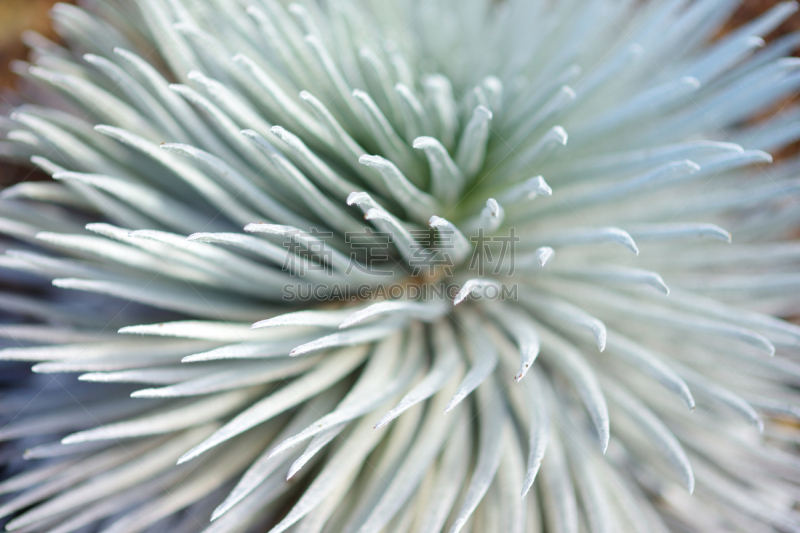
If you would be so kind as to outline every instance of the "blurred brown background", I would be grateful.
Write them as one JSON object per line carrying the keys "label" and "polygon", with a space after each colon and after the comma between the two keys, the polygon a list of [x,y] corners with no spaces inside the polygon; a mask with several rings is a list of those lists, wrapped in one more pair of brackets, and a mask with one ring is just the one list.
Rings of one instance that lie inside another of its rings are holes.
{"label": "blurred brown background", "polygon": [[[744,0],[741,6],[729,23],[725,26],[728,30],[736,27],[747,21],[752,19],[784,0]],[[773,34],[769,36],[768,41],[786,33],[800,29],[800,13],[795,13],[792,17],[782,24]]]}
{"label": "blurred brown background", "polygon": [[[56,34],[51,30],[48,12],[55,0],[0,0],[0,91],[13,88],[15,84],[14,76],[8,68],[9,63],[15,59],[25,59],[27,55],[26,47],[20,42],[20,34],[27,29],[33,29],[50,38],[56,39]],[[33,172],[27,168],[10,165],[0,164],[0,188],[27,179],[41,179],[45,177],[41,173]]]}
{"label": "blurred brown background", "polygon": [[9,62],[14,59],[25,59],[26,51],[20,40],[20,34],[26,29],[33,29],[51,38],[56,37],[50,27],[50,20],[48,16],[48,11],[55,2],[51,0],[0,0],[0,86],[7,87],[13,87],[13,77],[8,68]]}

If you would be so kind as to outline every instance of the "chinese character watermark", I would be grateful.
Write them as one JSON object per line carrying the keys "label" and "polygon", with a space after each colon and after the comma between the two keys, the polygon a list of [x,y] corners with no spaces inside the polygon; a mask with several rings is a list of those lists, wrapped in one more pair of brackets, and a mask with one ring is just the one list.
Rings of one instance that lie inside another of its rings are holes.
{"label": "chinese character watermark", "polygon": [[[343,275],[350,275],[354,270],[367,275],[379,277],[390,277],[395,275],[400,261],[397,251],[393,251],[392,245],[396,245],[393,232],[376,231],[368,227],[359,232],[346,232],[344,241],[348,248],[346,253],[349,257]],[[409,229],[412,240],[408,245],[411,250],[404,254],[412,278],[422,276],[430,280],[440,274],[451,278],[457,265],[454,260],[455,231],[443,228],[432,229]],[[282,269],[293,277],[302,276],[311,271],[321,271],[333,275],[333,253],[342,254],[329,246],[326,240],[334,237],[333,232],[311,228],[308,233],[296,230],[285,233],[286,240],[283,244],[286,254]],[[472,248],[467,268],[483,278],[489,271],[495,275],[513,276],[515,270],[515,246],[521,239],[517,236],[514,228],[509,228],[507,235],[486,235],[485,228],[478,228],[476,234],[469,237]],[[465,237],[458,235],[462,242]]]}

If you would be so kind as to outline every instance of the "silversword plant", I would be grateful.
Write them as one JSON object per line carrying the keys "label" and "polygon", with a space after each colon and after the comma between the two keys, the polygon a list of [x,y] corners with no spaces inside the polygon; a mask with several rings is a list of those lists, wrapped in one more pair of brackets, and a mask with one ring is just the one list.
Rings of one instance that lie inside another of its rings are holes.
{"label": "silversword plant", "polygon": [[[520,532],[800,531],[800,393],[800,327],[778,319],[800,312],[797,160],[771,165],[770,152],[800,138],[800,110],[776,108],[800,87],[800,59],[785,57],[800,44],[800,33],[764,45],[763,38],[798,8],[791,1],[718,38],[738,2],[727,0],[297,0],[84,0],[79,7],[58,3],[51,14],[63,46],[27,32],[32,61],[14,63],[21,87],[1,121],[0,156],[51,174],[53,180],[21,183],[3,191],[0,205],[1,257],[5,391],[1,402],[5,500],[0,509],[9,531],[69,531]],[[420,290],[382,298],[357,297],[393,285]],[[283,296],[321,286],[307,298]],[[334,288],[356,298],[335,298]]]}

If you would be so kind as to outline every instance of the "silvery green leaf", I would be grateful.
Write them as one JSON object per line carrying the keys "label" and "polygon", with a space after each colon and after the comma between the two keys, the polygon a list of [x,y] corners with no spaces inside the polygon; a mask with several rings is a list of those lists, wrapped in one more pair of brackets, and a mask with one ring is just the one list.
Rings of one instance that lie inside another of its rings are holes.
{"label": "silvery green leaf", "polygon": [[302,140],[295,135],[280,126],[273,126],[270,131],[285,143],[295,160],[301,163],[307,172],[321,185],[342,199],[346,199],[347,195],[359,188],[341,176],[304,144]]}
{"label": "silvery green leaf", "polygon": [[374,201],[368,193],[360,192],[353,192],[348,196],[347,205],[357,205],[364,213],[364,219],[369,221],[376,226],[376,228],[384,233],[391,235],[395,246],[400,252],[407,262],[411,263],[414,259],[414,251],[420,248],[421,244],[416,240],[409,230],[400,220]]}
{"label": "silvery green leaf", "polygon": [[181,362],[188,363],[235,359],[269,359],[289,356],[294,347],[309,336],[301,336],[284,339],[280,339],[265,341],[245,341],[191,354],[182,358]]}
{"label": "silvery green leaf", "polygon": [[[296,243],[309,252],[316,252],[317,256],[322,255],[325,260],[329,262],[331,267],[340,272],[349,272],[354,277],[362,277],[368,279],[372,277],[370,273],[350,268],[354,260],[352,256],[348,257],[321,238],[292,226],[261,223],[252,223],[245,226],[244,230],[249,233],[262,233],[270,235],[279,235],[291,241],[292,245]],[[289,242],[284,242],[284,247],[290,247]]]}
{"label": "silvery green leaf", "polygon": [[435,198],[417,189],[392,162],[379,156],[364,155],[359,158],[359,163],[374,169],[382,178],[386,188],[392,192],[393,197],[404,209],[410,215],[418,222],[426,222],[433,213],[442,208]]}
{"label": "silvery green leaf", "polygon": [[181,126],[186,133],[199,142],[204,148],[211,149],[217,148],[222,144],[185,101],[177,94],[169,89],[169,83],[156,68],[139,55],[123,46],[113,48],[114,54],[140,76],[139,78],[143,84],[161,103]]}
{"label": "silvery green leaf", "polygon": [[446,414],[452,410],[482,383],[490,377],[498,363],[498,358],[496,350],[486,330],[481,326],[477,316],[471,311],[463,311],[458,315],[462,333],[462,338],[467,348],[467,353],[472,362],[472,366],[464,377],[458,389],[446,406],[444,413]]}
{"label": "silvery green leaf", "polygon": [[79,443],[91,440],[109,440],[154,435],[181,430],[212,421],[225,415],[234,409],[243,405],[252,396],[246,392],[242,391],[234,391],[223,395],[219,395],[168,411],[162,411],[157,414],[103,426],[94,429],[72,434],[61,440],[63,444]]}
{"label": "silvery green leaf", "polygon": [[608,393],[616,405],[620,408],[635,422],[637,426],[658,448],[660,452],[666,456],[681,479],[690,494],[694,491],[695,480],[691,465],[684,450],[677,439],[652,411],[625,391],[623,387],[617,386],[607,386]]}
{"label": "silvery green leaf", "polygon": [[156,136],[155,132],[144,118],[135,110],[113,95],[90,82],[77,76],[55,72],[35,66],[29,69],[29,73],[34,77],[47,82],[59,88],[77,100],[85,109],[90,109],[105,121],[120,124],[123,128],[132,130],[146,137],[152,138]]}
{"label": "silvery green leaf", "polygon": [[267,364],[245,365],[216,372],[212,374],[194,378],[164,387],[138,390],[130,395],[135,398],[153,398],[178,397],[202,395],[260,385],[288,378],[303,373],[319,360],[310,357],[299,360],[276,360]]}
{"label": "silvery green leaf", "polygon": [[499,286],[498,283],[490,279],[470,279],[463,283],[463,284],[456,295],[453,302],[454,306],[464,302],[474,291],[484,290],[489,287],[495,288],[499,290]]}
{"label": "silvery green leaf", "polygon": [[92,54],[85,54],[83,58],[102,72],[120,88],[138,109],[141,112],[146,113],[149,118],[156,122],[174,138],[186,142],[189,138],[181,127],[159,101],[154,97],[134,78],[130,76],[118,65],[106,58]]}
{"label": "silvery green leaf", "polygon": [[567,469],[568,465],[563,442],[560,432],[550,432],[548,447],[548,452],[545,456],[542,466],[541,475],[542,482],[541,489],[541,497],[546,527],[566,533],[578,533],[578,511],[574,488],[571,477]]}
{"label": "silvery green leaf", "polygon": [[284,339],[301,330],[291,329],[278,332],[254,332],[249,324],[232,322],[194,321],[185,321],[165,322],[130,326],[120,329],[118,333],[137,335],[175,337],[223,342],[280,340]]}
{"label": "silvery green leaf", "polygon": [[[324,448],[346,428],[347,423],[340,423],[316,435],[311,441],[303,452],[292,464],[286,476],[287,481],[293,478],[298,472],[302,470],[304,466],[316,456],[318,452]],[[280,456],[273,456],[276,461]]]}
{"label": "silvery green leaf", "polygon": [[136,457],[152,449],[164,441],[149,441],[143,444],[131,446],[126,450],[116,447],[106,450],[102,450],[86,458],[68,463],[67,468],[61,472],[53,476],[44,483],[13,498],[0,507],[0,515],[5,516],[25,508],[36,502],[75,486],[81,483],[96,474],[118,466],[129,460],[131,456]]}
{"label": "silvery green leaf", "polygon": [[416,149],[424,151],[430,168],[433,194],[447,204],[451,204],[456,196],[464,186],[464,177],[461,170],[452,159],[443,145],[437,139],[432,137],[421,136],[415,138],[412,145]]}
{"label": "silvery green leaf", "polygon": [[553,248],[569,247],[603,243],[617,243],[627,248],[638,256],[639,254],[639,249],[631,236],[625,231],[621,229],[613,227],[599,227],[597,228],[584,228],[563,232],[542,235],[538,235],[532,240],[525,242],[526,247],[534,247],[540,244],[549,246]]}
{"label": "silvery green leaf", "polygon": [[601,388],[596,377],[580,353],[571,345],[548,329],[541,326],[537,329],[542,339],[542,356],[562,373],[566,379],[572,383],[581,399],[596,429],[601,451],[606,452],[610,436],[610,422],[606,402]]}
{"label": "silvery green leaf", "polygon": [[73,192],[68,188],[56,183],[38,182],[32,182],[28,183],[22,182],[7,188],[0,193],[0,197],[5,199],[22,198],[44,201],[86,209],[91,209],[91,204],[78,195]]}
{"label": "silvery green leaf", "polygon": [[573,440],[566,440],[566,446],[572,469],[577,491],[580,496],[586,519],[592,531],[603,532],[610,532],[614,530],[614,520],[611,503],[607,492],[601,481],[601,476],[592,457]]}
{"label": "silvery green leaf", "polygon": [[[256,21],[270,46],[277,54],[283,65],[295,79],[303,84],[308,83],[309,78],[303,64],[298,60],[296,46],[290,37],[283,34],[283,22],[288,29],[292,23],[281,6],[270,3],[264,3],[263,7],[266,11],[255,5],[247,7],[247,14]],[[279,21],[277,25],[273,24],[273,20]]]}
{"label": "silvery green leaf", "polygon": [[659,359],[657,355],[621,335],[616,332],[611,332],[608,341],[608,353],[613,356],[618,357],[637,367],[658,381],[669,390],[679,395],[690,410],[694,410],[695,402],[688,386],[676,371]]}
{"label": "silvery green leaf", "polygon": [[[287,461],[287,457],[271,457],[268,451],[264,451],[251,465],[234,488],[226,498],[213,512],[212,521],[217,519],[226,513],[238,503],[262,484],[283,464]],[[332,395],[328,392],[320,395],[311,400],[308,405],[295,414],[287,425],[277,435],[274,440],[278,442],[282,441],[303,428],[317,416],[317,411],[322,408]]]}
{"label": "silvery green leaf", "polygon": [[492,117],[492,112],[484,106],[476,106],[462,136],[456,154],[455,161],[458,167],[467,179],[473,178],[477,172],[483,165],[486,152],[486,144],[488,140]]}
{"label": "silvery green leaf", "polygon": [[672,223],[663,225],[645,225],[627,226],[627,232],[633,238],[640,239],[647,242],[676,239],[689,238],[709,238],[726,242],[731,242],[731,237],[730,233],[721,228],[712,224],[688,224]]}
{"label": "silvery green leaf", "polygon": [[21,473],[7,479],[0,485],[0,493],[5,494],[16,492],[27,488],[51,477],[59,473],[68,467],[70,463],[65,462],[58,463]]}
{"label": "silvery green leaf", "polygon": [[776,336],[786,336],[800,342],[800,327],[788,322],[782,321],[765,314],[750,312],[740,309],[735,309],[718,303],[698,295],[694,295],[681,291],[671,297],[670,304],[678,307],[712,317],[722,319],[750,328],[767,331],[769,337]]}
{"label": "silvery green leaf", "polygon": [[368,346],[363,346],[356,350],[343,350],[327,358],[313,370],[274,393],[255,403],[235,417],[202,443],[180,457],[179,464],[194,458],[217,445],[279,414],[322,391],[327,389],[350,372],[367,356]]}
{"label": "silvery green leaf", "polygon": [[352,314],[353,310],[346,308],[341,310],[321,311],[312,310],[292,312],[259,321],[250,326],[254,329],[261,328],[268,328],[282,326],[289,326],[293,327],[298,326],[325,327],[331,328],[340,325],[343,320]]}
{"label": "silvery green leaf", "polygon": [[112,403],[103,404],[89,403],[79,406],[68,405],[62,408],[45,413],[37,413],[24,420],[12,421],[5,426],[0,432],[0,440],[5,441],[28,436],[45,431],[60,432],[89,427],[105,421],[134,414],[141,412],[141,407],[123,402],[116,401]]}
{"label": "silvery green leaf", "polygon": [[609,295],[595,302],[601,306],[615,308],[631,307],[637,309],[634,319],[656,323],[662,326],[687,330],[692,330],[707,334],[733,338],[752,346],[770,356],[774,355],[775,349],[771,342],[764,336],[754,331],[741,327],[720,321],[678,313],[674,311],[657,306],[635,302],[630,298],[619,295]]}
{"label": "silvery green leaf", "polygon": [[104,476],[83,483],[40,506],[14,519],[8,527],[13,530],[36,522],[57,514],[97,500],[103,496],[128,488],[161,472],[170,467],[182,448],[202,438],[214,428],[207,425],[179,434],[160,446],[144,454],[135,462],[121,465],[110,471]]}
{"label": "silvery green leaf", "polygon": [[[272,455],[277,455],[305,440],[343,422],[349,421],[368,413],[397,395],[398,391],[407,386],[419,369],[419,358],[421,354],[419,350],[409,350],[403,362],[395,367],[396,374],[379,388],[376,384],[364,393],[360,401],[343,403],[337,409],[313,423],[293,437],[287,439],[272,450]],[[381,344],[375,350],[379,350],[385,345]]]}
{"label": "silvery green leaf", "polygon": [[443,245],[453,249],[452,258],[453,265],[461,264],[472,252],[472,246],[465,235],[453,224],[444,218],[435,215],[429,218],[428,224],[431,228],[435,228],[443,236],[452,235],[452,240],[449,238],[443,239]]}
{"label": "silvery green leaf", "polygon": [[187,85],[179,84],[171,84],[168,88],[178,94],[199,111],[201,116],[212,125],[212,129],[216,131],[217,135],[228,144],[233,146],[233,150],[226,154],[226,159],[232,162],[241,169],[245,169],[247,164],[257,168],[263,168],[267,162],[263,156],[258,150],[239,135],[240,127],[228,114],[204,96]]}
{"label": "silvery green leaf", "polygon": [[142,211],[153,219],[177,231],[191,231],[191,228],[196,227],[204,217],[180,203],[148,187],[130,183],[108,176],[95,175],[67,172],[60,172],[53,175],[54,180],[76,180],[109,193]]}
{"label": "silvery green leaf", "polygon": [[297,356],[322,349],[326,349],[334,347],[358,345],[378,340],[386,337],[403,327],[409,320],[404,317],[396,317],[358,328],[350,329],[330,334],[298,346],[291,350],[289,355],[293,356]]}
{"label": "silvery green leaf", "polygon": [[601,352],[605,349],[607,338],[607,330],[603,322],[579,308],[559,299],[532,289],[524,288],[522,293],[524,298],[521,303],[523,307],[530,309],[536,316],[540,316],[547,320],[554,320],[560,323],[565,323],[569,325],[587,329],[593,336],[598,348]]}
{"label": "silvery green leaf", "polygon": [[[536,387],[528,385],[530,419],[529,424],[529,454],[527,460],[527,467],[521,495],[524,499],[532,487],[542,463],[547,447],[551,425],[550,416],[547,411],[547,398],[538,391],[542,384],[538,383]],[[534,373],[537,382],[540,380],[538,373]]]}
{"label": "silvery green leaf", "polygon": [[538,196],[552,196],[552,188],[547,184],[542,176],[535,176],[508,188],[498,195],[498,201],[507,206],[515,206],[515,204],[526,205],[528,201],[532,200]]}
{"label": "silvery green leaf", "polygon": [[375,426],[376,429],[380,429],[414,405],[429,398],[443,387],[451,376],[460,374],[459,369],[460,365],[458,350],[456,346],[456,340],[451,327],[446,323],[437,324],[435,337],[436,347],[434,363],[425,378],[421,381],[403,397],[399,404],[381,418]]}
{"label": "silvery green leaf", "polygon": [[[236,286],[241,282],[241,278],[250,279],[268,279],[274,281],[280,278],[282,274],[240,254],[233,253],[218,246],[202,243],[202,239],[193,240],[177,234],[151,230],[139,230],[129,233],[101,224],[87,225],[87,229],[122,241],[146,250],[159,256],[169,258],[170,263],[184,264],[210,272],[227,279],[229,284]],[[264,283],[257,290],[273,298],[282,292],[281,288],[273,283]],[[236,276],[229,276],[230,272],[235,272]]]}
{"label": "silvery green leaf", "polygon": [[[358,163],[358,159],[365,154],[364,150],[341,125],[337,118],[332,115],[325,105],[309,92],[304,90],[300,92],[299,97],[313,109],[318,117],[334,140],[334,148],[344,151],[347,156],[344,160],[354,170],[358,173],[365,173],[365,169]],[[362,175],[363,178],[369,179],[369,175]],[[384,193],[389,191],[382,190]]]}
{"label": "silvery green leaf", "polygon": [[[187,240],[216,244],[226,244],[240,248],[269,261],[275,266],[291,264],[295,269],[300,268],[308,271],[307,275],[312,278],[315,272],[320,279],[325,279],[325,273],[318,273],[310,268],[312,263],[307,259],[302,259],[291,255],[285,247],[280,247],[265,240],[237,233],[196,233],[188,236]],[[281,281],[286,281],[288,276],[295,272],[267,271],[262,275],[268,283],[279,285]],[[301,266],[296,264],[301,262]],[[273,274],[269,276],[264,274]]]}
{"label": "silvery green leaf", "polygon": [[421,481],[429,464],[435,459],[444,443],[455,418],[450,419],[450,424],[442,423],[439,418],[439,414],[455,390],[458,381],[451,378],[448,385],[444,387],[433,396],[427,416],[423,421],[412,448],[408,452],[395,478],[391,481],[387,490],[372,509],[369,515],[358,530],[363,533],[374,531],[380,531],[411,495]]}
{"label": "silvery green leaf", "polygon": [[239,222],[245,224],[258,216],[250,212],[214,181],[166,152],[161,150],[153,143],[135,134],[120,128],[110,126],[100,125],[95,127],[97,131],[114,139],[134,149],[151,158],[173,172],[200,193],[209,203]]}
{"label": "silvery green leaf", "polygon": [[121,382],[129,383],[173,384],[187,379],[208,375],[214,373],[214,368],[196,367],[185,365],[167,366],[151,368],[102,372],[93,372],[80,375],[78,379],[82,381],[109,383]]}
{"label": "silvery green leaf", "polygon": [[761,432],[763,432],[763,421],[750,404],[739,395],[723,387],[716,384],[686,367],[677,365],[673,363],[677,371],[693,389],[696,395],[705,397],[708,400],[718,402],[734,412],[738,414]]}
{"label": "silvery green leaf", "polygon": [[427,533],[441,530],[444,525],[460,491],[468,471],[472,440],[466,437],[465,432],[467,427],[465,410],[461,410],[460,416],[455,426],[453,438],[449,439],[445,446],[437,469],[433,488],[431,490],[431,497],[422,517],[422,526],[420,531]]}
{"label": "silvery green leaf", "polygon": [[221,462],[214,462],[213,466],[191,472],[177,482],[170,490],[170,498],[156,499],[121,518],[109,526],[108,530],[112,532],[121,532],[134,531],[140,528],[149,526],[168,516],[189,506],[195,502],[214,492],[227,482],[233,472],[237,472],[255,458],[259,450],[260,439],[258,434],[251,434],[237,441],[229,450],[233,455],[228,464]]}
{"label": "silvery green leaf", "polygon": [[425,303],[419,303],[411,301],[388,301],[375,303],[354,312],[346,317],[339,325],[339,329],[344,329],[360,323],[373,317],[378,317],[385,314],[404,315],[408,315],[423,322],[432,322],[444,315],[449,309],[449,305],[442,301],[437,301],[433,300]]}
{"label": "silvery green leaf", "polygon": [[256,186],[256,182],[261,182],[261,180],[249,179],[223,160],[209,153],[190,145],[174,143],[166,143],[161,145],[162,149],[170,152],[174,152],[195,160],[211,171],[226,185],[233,189],[255,208],[266,216],[273,218],[279,222],[304,226],[309,225],[305,218],[288,209],[280,202]]}
{"label": "silvery green leaf", "polygon": [[501,227],[505,219],[505,211],[495,198],[489,198],[486,202],[485,206],[478,215],[471,218],[463,222],[462,226],[465,232],[472,234],[481,232],[482,230],[490,234],[493,233]]}
{"label": "silvery green leaf", "polygon": [[669,289],[664,281],[658,273],[639,269],[629,268],[619,268],[604,266],[600,265],[590,269],[554,269],[549,271],[553,275],[586,280],[600,283],[604,285],[635,285],[640,284],[649,286],[664,294],[669,295]]}
{"label": "silvery green leaf", "polygon": [[404,122],[401,112],[399,99],[393,90],[391,77],[387,68],[380,56],[374,52],[367,46],[359,48],[359,56],[364,67],[362,73],[368,86],[371,90],[379,99],[382,108],[386,109],[387,113],[387,119],[392,123],[396,124]]}
{"label": "silvery green leaf", "polygon": [[264,314],[265,310],[263,306],[253,304],[244,306],[237,301],[229,298],[209,295],[204,296],[196,290],[188,290],[167,286],[162,283],[126,282],[119,282],[92,280],[84,280],[72,278],[60,278],[52,281],[55,287],[79,290],[98,293],[142,303],[156,307],[177,311],[196,316],[203,316],[210,318],[236,320],[247,320]]}
{"label": "silvery green leaf", "polygon": [[535,131],[543,123],[571,104],[576,98],[576,93],[574,89],[564,84],[556,90],[539,108],[536,112],[531,114],[529,118],[521,125],[513,130],[513,134],[506,142],[506,146],[511,149],[515,148]]}
{"label": "silvery green leaf", "polygon": [[486,306],[486,311],[495,318],[501,328],[507,331],[514,339],[519,348],[520,354],[520,365],[515,377],[515,381],[520,381],[531,367],[539,353],[540,343],[536,330],[535,323],[528,318],[525,313],[510,305],[501,304]]}
{"label": "silvery green leaf", "polygon": [[479,389],[480,403],[486,407],[480,413],[480,438],[477,462],[473,471],[462,506],[450,529],[450,533],[456,533],[461,531],[488,489],[500,463],[503,447],[503,439],[507,434],[504,426],[508,423],[507,414],[497,394],[493,383],[489,380],[484,388]]}
{"label": "silvery green leaf", "polygon": [[560,146],[566,146],[568,141],[569,136],[562,126],[553,126],[533,144],[526,148],[521,154],[514,153],[514,158],[507,159],[498,164],[499,168],[510,175],[515,175],[528,169],[535,165],[541,164],[547,161],[552,152]]}
{"label": "silvery green leaf", "polygon": [[418,177],[419,162],[409,146],[402,141],[387,119],[372,99],[369,94],[359,90],[354,90],[352,94],[353,99],[358,105],[357,109],[364,118],[365,124],[373,136],[375,141],[383,152],[397,163],[402,173],[406,175],[413,185],[421,188],[425,182]]}
{"label": "silvery green leaf", "polygon": [[233,56],[231,61],[251,76],[254,85],[267,93],[274,103],[270,108],[273,112],[278,113],[278,117],[286,121],[290,121],[292,126],[301,126],[320,139],[326,139],[324,129],[317,124],[302,106],[298,98],[292,98],[275,78],[275,72],[271,74],[247,55],[240,53]]}
{"label": "silvery green leaf", "polygon": [[378,433],[374,431],[367,419],[362,419],[353,431],[350,438],[353,444],[340,447],[321,473],[317,475],[313,483],[291,510],[285,518],[269,531],[272,533],[279,533],[287,529],[311,511],[343,481],[351,481],[354,474],[359,468],[361,463],[377,444],[380,438]]}
{"label": "silvery green leaf", "polygon": [[75,343],[47,346],[6,348],[0,351],[0,356],[3,360],[18,361],[53,361],[76,362],[83,358],[116,357],[123,358],[130,357],[143,350],[155,355],[167,359],[203,345],[205,343],[185,342],[159,342],[132,340],[113,340],[103,339],[105,343],[95,338],[95,342]]}
{"label": "silvery green leaf", "polygon": [[414,144],[414,140],[425,134],[433,134],[433,125],[430,119],[427,115],[422,103],[411,89],[405,83],[398,83],[394,86],[394,90],[397,95],[401,112],[401,117],[405,127],[405,136],[407,141]]}
{"label": "silvery green leaf", "polygon": [[329,199],[301,172],[285,157],[277,153],[276,149],[258,133],[252,130],[243,130],[242,135],[254,143],[267,157],[277,170],[278,175],[282,176],[284,185],[292,190],[297,197],[310,209],[319,214],[331,226],[343,233],[348,231],[355,232],[359,231],[360,225],[350,218],[343,209]]}

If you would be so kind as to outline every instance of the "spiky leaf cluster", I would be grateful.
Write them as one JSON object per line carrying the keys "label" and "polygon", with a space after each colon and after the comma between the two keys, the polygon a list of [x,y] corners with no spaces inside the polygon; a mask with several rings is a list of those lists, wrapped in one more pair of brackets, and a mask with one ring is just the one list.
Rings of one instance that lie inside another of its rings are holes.
{"label": "spiky leaf cluster", "polygon": [[[0,407],[7,477],[0,484],[8,530],[68,532],[91,526],[104,531],[438,532],[799,531],[800,464],[795,449],[800,437],[800,328],[777,318],[798,312],[798,161],[772,165],[768,152],[800,138],[800,112],[789,108],[756,122],[800,87],[797,59],[785,57],[800,41],[795,33],[764,47],[764,38],[797,8],[789,1],[722,37],[714,37],[736,6],[735,1],[321,0],[85,0],[80,7],[58,4],[52,16],[64,46],[28,32],[31,63],[18,63],[20,98],[0,120],[2,158],[36,166],[54,180],[22,183],[2,191],[0,272],[11,288],[0,295],[8,386]],[[31,377],[12,362],[35,363]]]}

